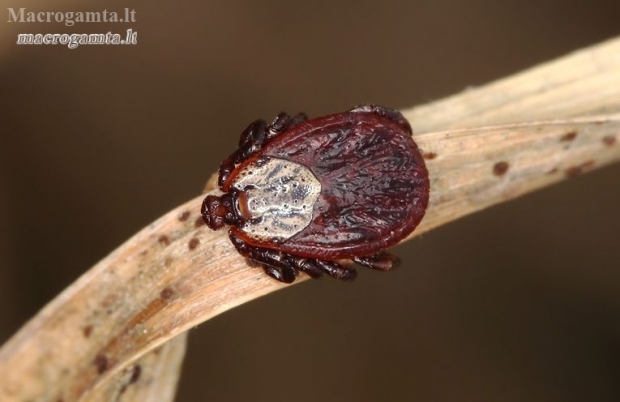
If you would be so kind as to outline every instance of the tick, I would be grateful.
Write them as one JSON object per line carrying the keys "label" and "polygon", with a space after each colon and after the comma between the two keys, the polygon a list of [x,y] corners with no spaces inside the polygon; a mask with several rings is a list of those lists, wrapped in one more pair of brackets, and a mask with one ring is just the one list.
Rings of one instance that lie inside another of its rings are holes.
{"label": "tick", "polygon": [[353,280],[356,275],[355,269],[341,264],[341,260],[349,260],[366,267],[386,271],[399,264],[398,258],[384,251],[411,233],[423,218],[429,199],[429,179],[424,159],[412,138],[411,126],[397,110],[366,104],[341,113],[308,120],[305,114],[290,116],[282,112],[270,123],[258,120],[249,125],[241,135],[239,148],[223,161],[219,170],[218,185],[223,194],[206,196],[201,208],[202,218],[211,229],[218,230],[229,224],[229,238],[240,254],[260,264],[268,275],[282,282],[292,283],[300,270],[314,278],[320,278],[325,274],[343,280]]}

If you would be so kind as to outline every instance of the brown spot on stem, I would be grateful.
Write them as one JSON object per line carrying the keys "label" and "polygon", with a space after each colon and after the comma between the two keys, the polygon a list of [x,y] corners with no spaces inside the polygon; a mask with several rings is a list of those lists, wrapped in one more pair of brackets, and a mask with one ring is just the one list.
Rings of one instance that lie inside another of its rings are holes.
{"label": "brown spot on stem", "polygon": [[190,250],[194,250],[200,243],[200,240],[197,238],[193,238],[189,241],[188,246]]}
{"label": "brown spot on stem", "polygon": [[615,144],[617,140],[615,136],[614,136],[608,135],[610,136],[605,136],[602,140],[605,145],[610,147],[614,145]]}
{"label": "brown spot on stem", "polygon": [[191,213],[189,211],[185,211],[180,214],[179,215],[178,219],[180,220],[178,221],[185,221],[190,218]]}
{"label": "brown spot on stem", "polygon": [[509,164],[506,162],[502,161],[496,163],[493,168],[493,174],[497,176],[503,176],[507,172],[509,168]]}
{"label": "brown spot on stem", "polygon": [[162,235],[158,238],[158,242],[165,246],[168,246],[170,243],[171,242],[169,237],[166,235]]}
{"label": "brown spot on stem", "polygon": [[554,174],[558,172],[558,168],[557,167],[552,169],[546,174],[550,175]]}
{"label": "brown spot on stem", "polygon": [[110,342],[107,346],[107,350],[113,350],[118,342],[122,340],[125,335],[136,328],[136,326],[143,324],[155,315],[164,308],[166,307],[166,303],[160,298],[156,298],[151,301],[147,306],[131,318],[120,335],[110,341]]}
{"label": "brown spot on stem", "polygon": [[92,334],[93,328],[93,326],[91,325],[89,325],[83,328],[83,333],[84,337],[88,338]]}
{"label": "brown spot on stem", "polygon": [[195,220],[194,225],[196,227],[200,227],[206,224],[205,223],[205,222],[201,215],[200,217],[199,217]]}
{"label": "brown spot on stem", "polygon": [[565,142],[569,142],[574,140],[577,136],[577,132],[575,131],[570,131],[563,135],[560,139],[560,141]]}
{"label": "brown spot on stem", "polygon": [[582,174],[583,172],[580,166],[574,166],[567,169],[566,169],[565,173],[567,178],[573,178],[578,176]]}
{"label": "brown spot on stem", "polygon": [[425,152],[423,155],[424,159],[431,160],[435,159],[437,156],[437,154],[433,152]]}
{"label": "brown spot on stem", "polygon": [[592,168],[595,164],[596,163],[592,160],[591,160],[584,162],[581,166],[581,168],[584,170],[588,170]]}
{"label": "brown spot on stem", "polygon": [[578,176],[584,173],[585,170],[588,170],[592,168],[595,164],[594,160],[590,160],[581,164],[581,165],[569,167],[565,172],[567,178],[573,178]]}
{"label": "brown spot on stem", "polygon": [[109,365],[109,361],[107,357],[106,356],[102,354],[98,354],[95,359],[94,361],[94,365],[96,366],[98,374],[101,374],[107,370]]}
{"label": "brown spot on stem", "polygon": [[130,376],[129,384],[133,384],[137,382],[139,379],[141,375],[141,366],[137,364],[136,364],[133,369],[131,377]]}
{"label": "brown spot on stem", "polygon": [[160,293],[160,298],[164,300],[165,300],[169,299],[173,297],[175,293],[174,290],[168,287],[165,287]]}

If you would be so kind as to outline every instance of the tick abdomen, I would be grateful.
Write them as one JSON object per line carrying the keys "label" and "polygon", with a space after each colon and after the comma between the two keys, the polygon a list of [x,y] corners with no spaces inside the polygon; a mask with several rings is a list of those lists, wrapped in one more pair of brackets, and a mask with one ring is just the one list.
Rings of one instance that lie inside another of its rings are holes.
{"label": "tick abdomen", "polygon": [[425,210],[428,200],[428,179],[424,162],[409,132],[390,120],[367,116],[351,115],[349,121],[343,121],[342,117],[330,116],[318,119],[312,131],[301,125],[293,129],[283,138],[277,138],[263,149],[263,157],[280,158],[307,166],[322,185],[321,193],[314,204],[314,216],[307,228],[278,247],[304,256],[316,251],[342,259],[360,252],[371,253],[394,244],[413,230],[423,215],[418,212]]}

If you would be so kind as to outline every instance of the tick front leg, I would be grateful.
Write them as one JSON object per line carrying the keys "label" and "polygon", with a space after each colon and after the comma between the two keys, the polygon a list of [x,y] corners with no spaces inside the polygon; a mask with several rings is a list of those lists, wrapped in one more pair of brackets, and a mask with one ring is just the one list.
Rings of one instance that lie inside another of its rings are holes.
{"label": "tick front leg", "polygon": [[268,141],[304,122],[308,119],[307,115],[304,113],[299,113],[295,116],[291,116],[283,112],[282,112],[276,116],[276,117],[267,127],[267,136],[266,140]]}
{"label": "tick front leg", "polygon": [[245,257],[261,264],[266,274],[273,278],[285,283],[292,283],[295,279],[297,275],[297,270],[291,262],[287,254],[274,250],[252,246],[248,244],[238,237],[231,231],[229,235],[231,241],[239,253]]}
{"label": "tick front leg", "polygon": [[218,185],[222,187],[236,166],[261,149],[265,140],[267,133],[266,129],[267,125],[264,120],[256,120],[247,127],[242,134],[240,139],[239,148],[226,159],[222,163],[219,170]]}
{"label": "tick front leg", "polygon": [[307,115],[300,113],[292,117],[285,113],[281,113],[269,124],[261,119],[255,121],[246,128],[241,135],[239,143],[239,148],[226,159],[222,163],[219,170],[218,185],[222,187],[236,166],[244,161],[262,149],[269,141],[288,130],[307,120]]}
{"label": "tick front leg", "polygon": [[359,257],[355,257],[351,259],[355,262],[360,265],[377,270],[384,271],[388,271],[394,269],[400,265],[400,260],[397,256],[390,254],[386,252],[379,252],[379,253],[367,256]]}

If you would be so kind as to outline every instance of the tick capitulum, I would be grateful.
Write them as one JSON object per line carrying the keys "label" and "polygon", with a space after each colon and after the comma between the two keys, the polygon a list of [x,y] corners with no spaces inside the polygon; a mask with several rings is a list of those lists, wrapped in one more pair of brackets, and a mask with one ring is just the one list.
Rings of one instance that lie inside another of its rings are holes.
{"label": "tick capitulum", "polygon": [[301,270],[316,279],[325,274],[343,280],[353,280],[357,271],[336,261],[349,259],[360,265],[384,271],[390,270],[398,264],[398,258],[383,251],[410,234],[423,218],[429,199],[429,180],[424,160],[412,138],[410,125],[398,111],[368,104],[346,112],[308,120],[304,113],[293,116],[281,113],[269,125],[263,120],[256,120],[242,133],[239,148],[222,163],[219,172],[218,184],[224,195],[208,195],[202,205],[202,216],[208,226],[215,231],[229,224],[229,235],[233,244],[242,255],[261,264],[268,276],[290,284]]}

